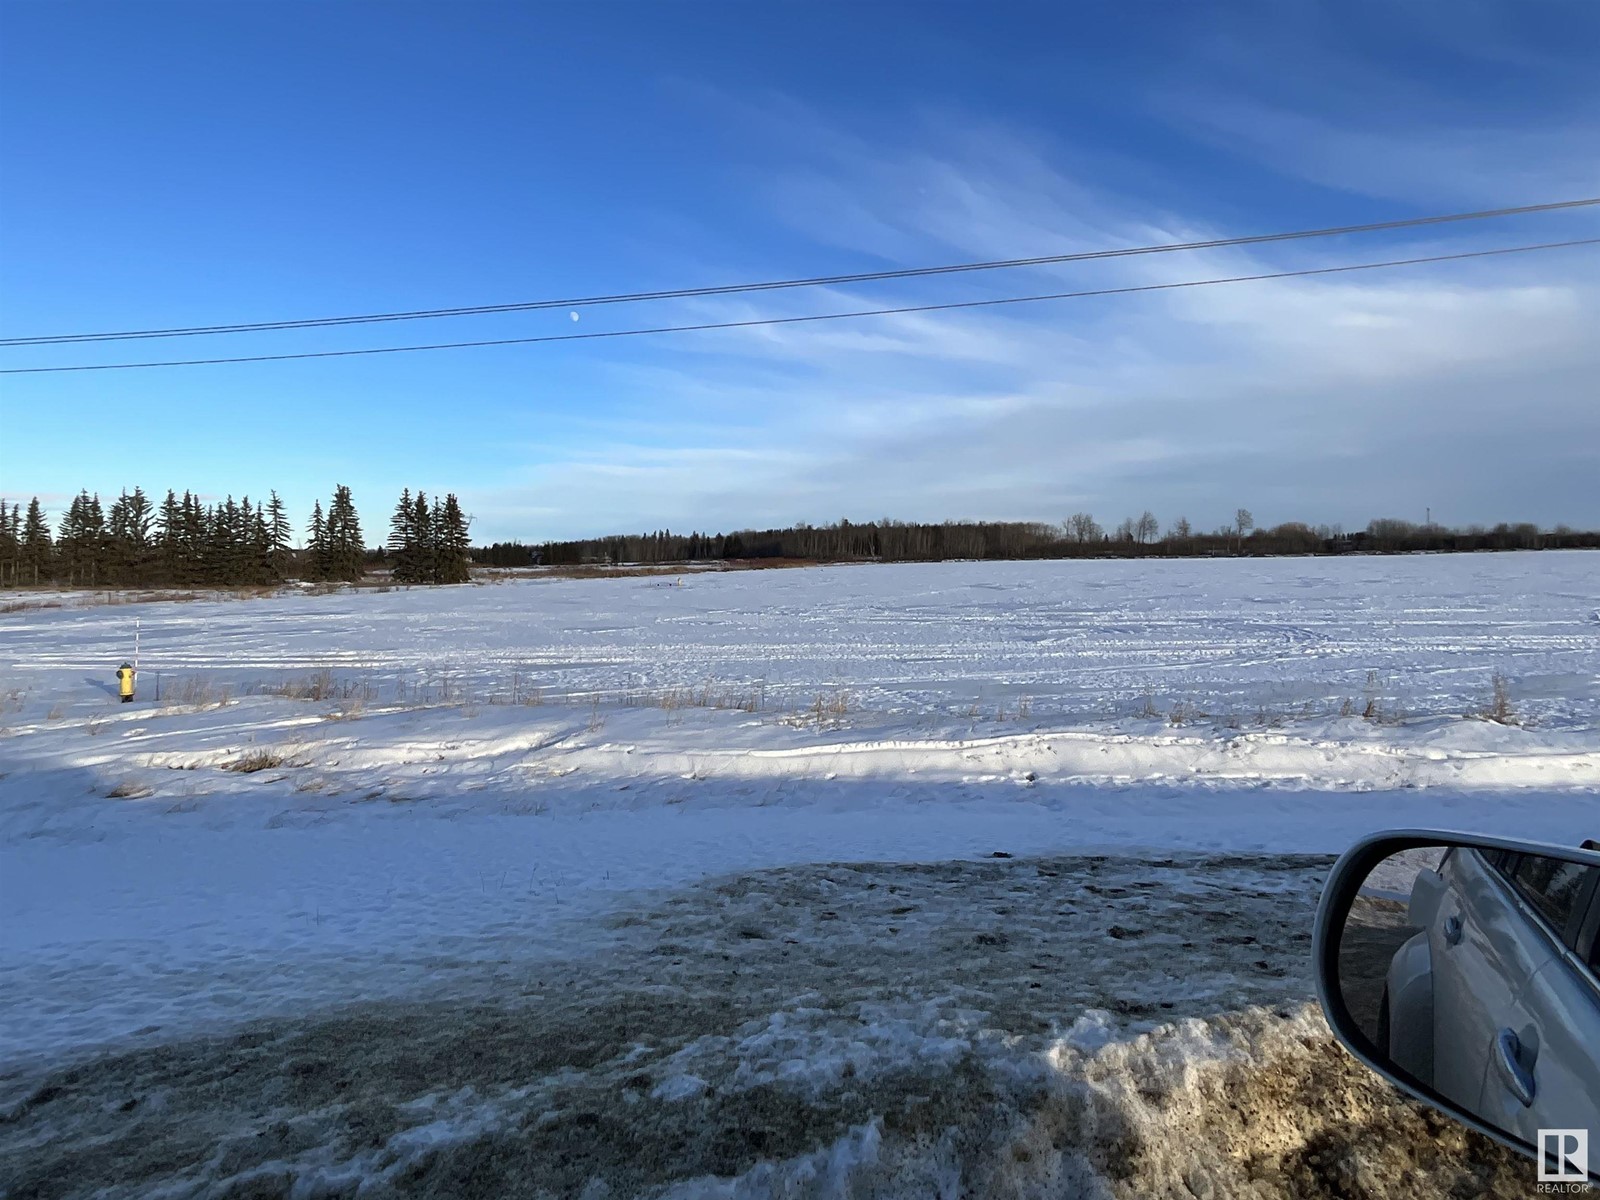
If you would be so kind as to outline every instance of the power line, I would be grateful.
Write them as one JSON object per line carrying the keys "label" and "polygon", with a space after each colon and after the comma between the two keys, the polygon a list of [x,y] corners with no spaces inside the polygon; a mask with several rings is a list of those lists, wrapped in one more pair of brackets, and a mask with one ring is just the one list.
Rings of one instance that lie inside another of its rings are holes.
{"label": "power line", "polygon": [[517,312],[727,295],[797,288],[871,282],[958,273],[1061,264],[1151,254],[1255,245],[1546,212],[1600,205],[1600,197],[1531,205],[1260,235],[1010,259],[710,287],[678,289],[499,304],[306,319],[95,333],[48,335],[0,339],[0,346],[61,344],[272,331]]}
{"label": "power line", "polygon": [[1229,277],[1013,297],[822,314],[595,332],[387,347],[182,360],[0,369],[0,375],[58,373],[245,363],[345,357],[453,349],[579,341],[664,334],[709,331],[978,308],[1043,301],[1130,294],[1227,284],[1325,275],[1531,252],[1600,244],[1600,237],[1376,262]]}

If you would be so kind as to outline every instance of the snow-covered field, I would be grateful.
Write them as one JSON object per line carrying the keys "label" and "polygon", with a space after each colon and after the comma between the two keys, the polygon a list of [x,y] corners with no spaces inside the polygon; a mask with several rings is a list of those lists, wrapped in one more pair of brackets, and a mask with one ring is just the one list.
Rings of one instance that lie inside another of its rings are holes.
{"label": "snow-covered field", "polygon": [[[1119,1177],[1115,1156],[1271,1073],[1335,1075],[1387,1131],[1420,1121],[1347,1070],[1311,1014],[1304,937],[1326,857],[1373,828],[1429,824],[1569,842],[1600,834],[1600,558],[1576,552],[1391,558],[871,566],[586,580],[524,580],[476,587],[17,611],[0,618],[0,1155],[37,1164],[12,1182],[42,1195],[202,1194],[225,1179],[263,1196],[355,1187],[491,1195],[448,1180],[489,1154],[500,1190],[538,1175],[543,1131],[574,1165],[547,1194],[575,1194],[596,1177],[623,1195],[728,1181],[726,1195],[866,1194],[869,1179],[900,1178],[906,1195],[942,1195],[1001,1151],[961,1140],[1002,1112],[1036,1176],[1133,1196],[1129,1181],[1252,1194],[1208,1158],[1199,1143]],[[1413,1170],[1450,1136],[1420,1124],[1409,1142],[1368,1133],[1363,1170]],[[293,1073],[347,1043],[360,1051],[359,1086],[337,1104]],[[604,1159],[622,1112],[656,1149],[649,1171]],[[150,1170],[95,1174],[84,1146],[150,1145]],[[137,620],[140,700],[116,704],[111,671],[133,650]],[[965,1080],[994,1112],[925,1105]],[[1480,720],[1500,673],[1520,726]],[[233,1150],[223,1128],[290,1129]],[[1302,1103],[1301,1131],[1273,1135],[1303,1148],[1317,1120]],[[512,1052],[557,1030],[566,1051]],[[705,1137],[676,1158],[687,1113]],[[769,1140],[728,1146],[741,1121]],[[776,1114],[803,1094],[804,1122]]]}

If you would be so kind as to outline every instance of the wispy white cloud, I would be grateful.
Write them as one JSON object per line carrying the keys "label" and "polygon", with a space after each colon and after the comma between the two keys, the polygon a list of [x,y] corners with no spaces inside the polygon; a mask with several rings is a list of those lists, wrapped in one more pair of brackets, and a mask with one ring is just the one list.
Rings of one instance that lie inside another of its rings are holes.
{"label": "wispy white cloud", "polygon": [[1497,122],[1491,117],[1398,131],[1377,112],[1355,126],[1320,115],[1242,99],[1207,100],[1198,104],[1187,98],[1172,101],[1173,117],[1223,151],[1245,157],[1328,188],[1381,198],[1450,206],[1530,203],[1592,195],[1600,188],[1600,126],[1593,117],[1534,128]]}
{"label": "wispy white cloud", "polygon": [[[1430,506],[1457,519],[1600,520],[1594,446],[1600,445],[1600,254],[1584,251],[1045,304],[746,329],[661,342],[649,364],[615,371],[627,418],[594,418],[605,448],[568,451],[478,505],[506,513],[527,502],[555,511],[542,526],[558,536],[667,525],[717,527],[843,516],[1054,518],[1087,506],[1114,520],[1145,507],[1212,525],[1244,503],[1264,519],[1355,520]],[[817,244],[896,264],[1012,256],[1215,237],[1293,226],[1280,212],[1247,229],[1147,203],[1055,165],[1050,139],[945,112],[906,123],[902,145],[853,134],[789,102],[743,107],[741,121],[770,120],[794,155],[789,167],[751,184],[776,219]],[[730,320],[1235,275],[1480,247],[1519,239],[1518,228],[1481,225],[1371,241],[1348,240],[1161,256],[866,287],[818,289],[682,305],[673,320]],[[1192,123],[1234,132],[1252,152],[1306,178],[1451,209],[1464,196],[1523,201],[1523,192],[1491,194],[1493,149],[1428,128],[1378,130],[1224,97],[1191,108]],[[1516,140],[1519,180],[1583,182],[1570,152],[1583,130]],[[1600,221],[1581,214],[1562,219],[1559,237],[1594,234]]]}
{"label": "wispy white cloud", "polygon": [[1487,0],[1465,0],[1445,6],[1350,2],[1342,4],[1276,3],[1243,7],[1224,15],[1196,41],[1191,55],[1150,92],[1150,111],[1232,159],[1337,191],[1446,209],[1466,205],[1502,205],[1594,194],[1600,182],[1600,95],[1592,84],[1600,63],[1600,10],[1582,0],[1548,5],[1534,22],[1521,20],[1523,6]]}

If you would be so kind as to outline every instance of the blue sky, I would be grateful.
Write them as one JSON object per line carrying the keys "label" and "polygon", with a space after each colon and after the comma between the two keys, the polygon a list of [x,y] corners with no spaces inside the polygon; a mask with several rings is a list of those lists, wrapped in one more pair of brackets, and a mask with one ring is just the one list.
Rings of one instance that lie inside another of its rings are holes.
{"label": "blue sky", "polygon": [[[0,5],[0,335],[9,336],[270,320],[703,285],[1258,233],[1600,195],[1600,5],[1588,3],[965,4],[58,3]],[[1144,508],[1212,528],[1245,504],[1265,523],[1294,519],[1362,524],[1373,515],[1600,525],[1600,252],[1589,250],[1109,299],[656,338],[162,370],[0,377],[0,492],[59,505],[80,487],[284,495],[299,518],[337,482],[351,484],[373,538],[402,486],[460,493],[482,540],[899,516],[1054,520],[1087,508],[1109,525]],[[555,312],[182,340],[2,350],[6,367],[394,345],[783,315],[1201,278],[1600,235],[1600,211],[1586,211],[1360,238],[759,296]]]}

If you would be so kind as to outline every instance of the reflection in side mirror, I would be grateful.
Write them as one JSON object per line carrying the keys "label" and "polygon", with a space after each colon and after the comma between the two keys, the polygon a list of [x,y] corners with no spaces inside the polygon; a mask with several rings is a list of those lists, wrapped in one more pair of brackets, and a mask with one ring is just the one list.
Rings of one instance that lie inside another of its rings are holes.
{"label": "reflection in side mirror", "polygon": [[1318,914],[1318,985],[1325,1012],[1337,1036],[1368,1065],[1416,1096],[1500,1140],[1540,1159],[1540,1180],[1600,1180],[1600,853],[1445,834],[1405,833],[1370,838],[1344,855],[1329,878]]}

